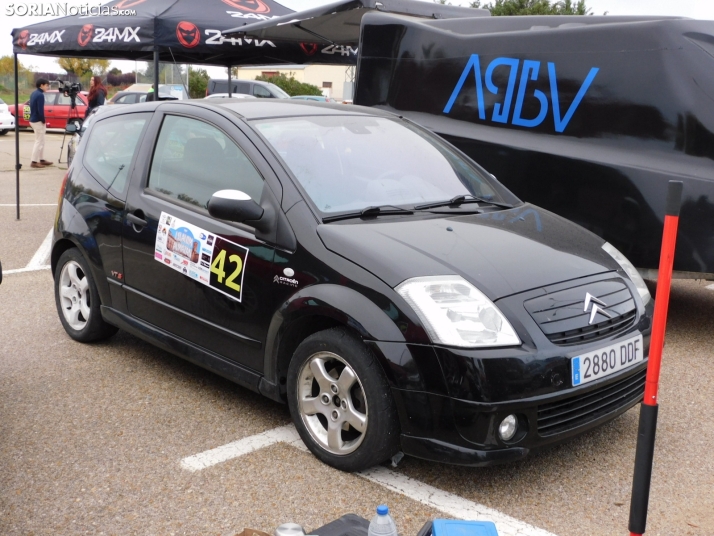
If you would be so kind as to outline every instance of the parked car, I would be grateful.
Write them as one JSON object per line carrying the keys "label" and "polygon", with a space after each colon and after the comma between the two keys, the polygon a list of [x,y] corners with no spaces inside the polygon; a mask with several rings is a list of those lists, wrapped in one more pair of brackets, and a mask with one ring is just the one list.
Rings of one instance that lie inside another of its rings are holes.
{"label": "parked car", "polygon": [[[290,96],[279,87],[272,83],[254,80],[249,80],[231,79],[232,94],[243,94],[252,95],[259,98],[269,98],[286,99]],[[209,79],[206,91],[206,97],[216,93],[228,93],[228,79]]]}
{"label": "parked car", "polygon": [[[70,97],[66,96],[57,90],[49,90],[44,93],[45,99],[45,116],[47,128],[60,128],[64,129],[66,125],[70,120],[75,119],[83,120],[87,109],[87,97],[79,92],[76,98],[76,107],[72,110]],[[17,119],[20,127],[29,127],[30,108],[28,100],[20,105],[22,112],[21,116]],[[9,111],[13,116],[17,116],[14,104],[9,106]]]}
{"label": "parked car", "polygon": [[246,94],[238,93],[234,93],[229,95],[228,93],[214,93],[203,98],[205,99],[226,98],[238,98],[253,99],[258,98],[254,96]]}
{"label": "parked car", "polygon": [[120,328],[270,398],[287,403],[302,440],[320,460],[344,471],[361,470],[401,452],[425,459],[476,466],[521,459],[531,451],[578,435],[613,419],[642,400],[650,339],[653,301],[637,271],[615,248],[585,229],[515,197],[489,173],[445,141],[408,120],[375,109],[309,102],[217,99],[108,108],[89,125],[62,186],[51,255],[58,317],[70,337],[83,343],[108,338]]}
{"label": "parked car", "polygon": [[300,95],[296,96],[291,96],[290,99],[300,100],[304,100],[322,102],[338,102],[334,99],[329,97],[312,95]]}
{"label": "parked car", "polygon": [[14,129],[14,116],[10,112],[7,104],[0,98],[0,136],[7,134],[7,132]]}
{"label": "parked car", "polygon": [[147,92],[143,91],[120,91],[115,94],[109,100],[107,104],[132,104],[146,101]]}

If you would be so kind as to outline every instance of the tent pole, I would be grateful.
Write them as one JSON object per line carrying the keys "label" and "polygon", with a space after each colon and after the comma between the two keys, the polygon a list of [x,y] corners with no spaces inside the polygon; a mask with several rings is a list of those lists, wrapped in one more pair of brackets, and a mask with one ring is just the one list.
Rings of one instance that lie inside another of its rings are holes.
{"label": "tent pole", "polygon": [[228,74],[228,97],[230,98],[232,97],[231,78],[231,67],[229,64],[227,68]]}
{"label": "tent pole", "polygon": [[155,93],[154,97],[158,102],[159,98],[159,50],[158,46],[155,46],[154,51],[154,56],[153,60],[154,64],[154,89]]}
{"label": "tent pole", "polygon": [[20,169],[21,167],[19,153],[19,118],[20,114],[19,103],[19,92],[18,87],[19,83],[18,76],[18,58],[17,53],[14,53],[14,71],[15,93],[15,149],[16,153],[15,157],[16,183],[16,219],[20,221]]}

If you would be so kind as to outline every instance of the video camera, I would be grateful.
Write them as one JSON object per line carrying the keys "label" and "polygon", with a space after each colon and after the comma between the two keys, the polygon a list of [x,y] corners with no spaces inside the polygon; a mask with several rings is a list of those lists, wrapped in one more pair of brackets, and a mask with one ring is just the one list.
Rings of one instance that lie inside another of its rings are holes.
{"label": "video camera", "polygon": [[71,106],[73,109],[76,105],[76,98],[79,93],[82,89],[81,83],[76,82],[72,83],[65,81],[58,80],[58,90],[66,96],[71,99]]}

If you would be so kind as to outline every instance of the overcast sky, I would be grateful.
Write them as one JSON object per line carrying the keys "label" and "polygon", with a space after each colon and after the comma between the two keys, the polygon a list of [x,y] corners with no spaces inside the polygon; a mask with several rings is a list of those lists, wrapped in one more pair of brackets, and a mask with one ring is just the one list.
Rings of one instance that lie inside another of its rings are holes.
{"label": "overcast sky", "polygon": [[[682,16],[705,20],[714,20],[714,0],[586,0],[586,4],[595,15],[653,15]],[[13,28],[24,27],[34,23],[52,19],[52,17],[21,17],[17,15],[9,16],[5,14],[5,7],[9,2],[3,2],[0,18],[0,41],[0,56],[12,54],[12,42],[10,33]],[[34,66],[37,70],[62,73],[54,58],[40,56],[20,55],[20,61],[25,65]],[[297,11],[329,3],[329,0],[284,0],[279,2],[289,8]],[[126,72],[134,70],[134,62],[126,61],[115,61],[111,63]],[[93,0],[60,0],[61,4],[74,5],[97,4]],[[209,74],[213,77],[225,77],[225,69],[218,67],[208,67]],[[468,5],[468,0],[450,0],[455,5]],[[40,3],[36,0],[25,1],[21,0],[14,5]],[[138,69],[142,70],[146,67],[139,62]],[[45,0],[42,4],[50,4]]]}

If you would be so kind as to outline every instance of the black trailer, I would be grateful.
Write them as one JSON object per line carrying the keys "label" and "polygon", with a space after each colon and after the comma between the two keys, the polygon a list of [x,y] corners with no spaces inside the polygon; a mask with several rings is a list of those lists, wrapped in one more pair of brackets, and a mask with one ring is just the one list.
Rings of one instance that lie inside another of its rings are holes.
{"label": "black trailer", "polygon": [[354,103],[389,110],[412,119],[443,136],[480,163],[520,197],[582,225],[619,248],[647,277],[656,278],[669,179],[685,183],[675,265],[676,277],[714,279],[714,22],[677,18],[569,16],[507,17],[431,20],[374,12],[363,16]]}

